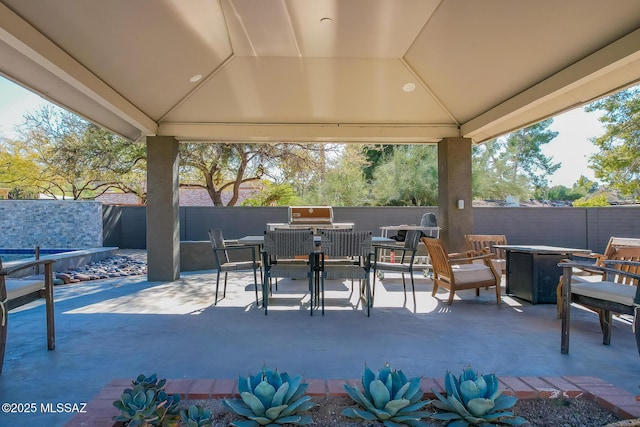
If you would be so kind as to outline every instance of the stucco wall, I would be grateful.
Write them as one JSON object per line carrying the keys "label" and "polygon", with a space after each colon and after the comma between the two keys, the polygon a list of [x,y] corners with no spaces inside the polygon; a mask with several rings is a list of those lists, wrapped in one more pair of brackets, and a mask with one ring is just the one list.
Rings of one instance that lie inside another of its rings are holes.
{"label": "stucco wall", "polygon": [[[640,207],[576,208],[537,208],[477,207],[473,209],[474,234],[505,234],[510,244],[540,244],[591,249],[597,252],[602,252],[611,236],[640,237]],[[180,241],[197,241],[208,240],[207,229],[217,227],[223,229],[226,238],[236,238],[246,235],[262,234],[267,222],[287,222],[287,207],[181,207],[180,212]],[[335,207],[334,212],[335,222],[355,222],[355,230],[369,230],[378,235],[380,225],[419,224],[422,214],[428,212],[438,213],[437,207],[355,207],[341,208]],[[105,245],[129,248],[145,248],[146,229],[144,207],[109,207],[105,212],[105,223],[118,228],[110,240],[105,239]],[[123,240],[115,239],[118,234]],[[108,230],[105,225],[105,238]]]}

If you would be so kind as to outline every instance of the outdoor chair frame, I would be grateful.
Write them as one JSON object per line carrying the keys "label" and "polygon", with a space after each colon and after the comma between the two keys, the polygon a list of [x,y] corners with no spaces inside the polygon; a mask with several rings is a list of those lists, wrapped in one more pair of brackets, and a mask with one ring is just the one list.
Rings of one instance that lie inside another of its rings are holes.
{"label": "outdoor chair frame", "polygon": [[300,230],[292,229],[265,230],[262,254],[262,263],[264,271],[263,280],[263,305],[265,316],[268,312],[269,298],[271,294],[271,278],[308,279],[309,291],[311,296],[310,309],[310,315],[312,315],[316,298],[315,291],[316,286],[313,282],[314,277],[311,260],[315,251],[313,231],[306,229]]}
{"label": "outdoor chair frame", "polygon": [[[614,268],[607,265],[640,266],[640,262],[630,261],[612,260],[603,262],[604,266],[594,266],[573,262],[565,262],[557,264],[563,268],[564,283],[563,288],[563,299],[561,345],[561,354],[568,354],[569,350],[570,330],[570,306],[572,302],[602,311],[601,320],[601,327],[603,334],[603,345],[610,345],[612,321],[612,313],[617,313],[633,315],[633,326],[637,347],[640,355],[640,287],[614,282],[614,276],[624,276],[636,281],[640,280],[640,275]],[[572,283],[571,279],[573,268],[588,267],[605,274],[604,281],[598,282]]]}
{"label": "outdoor chair frame", "polygon": [[[225,243],[224,237],[221,229],[212,229],[208,231],[215,261],[217,266],[216,285],[214,305],[217,305],[218,299],[220,276],[222,271],[224,275],[223,299],[226,297],[227,280],[228,272],[253,271],[256,304],[259,304],[258,290],[257,271],[259,271],[262,277],[262,272],[256,246],[238,245],[229,245]],[[251,250],[251,260],[231,261],[229,255],[230,252],[246,252]]]}

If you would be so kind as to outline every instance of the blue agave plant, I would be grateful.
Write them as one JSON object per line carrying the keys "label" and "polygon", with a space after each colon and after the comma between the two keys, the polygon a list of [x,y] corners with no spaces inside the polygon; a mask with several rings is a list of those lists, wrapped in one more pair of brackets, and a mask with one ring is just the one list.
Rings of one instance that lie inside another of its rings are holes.
{"label": "blue agave plant", "polygon": [[244,378],[240,377],[238,381],[238,388],[241,396],[241,400],[223,400],[223,403],[238,414],[249,419],[232,423],[232,425],[238,427],[274,426],[283,424],[306,425],[314,423],[310,415],[299,413],[310,409],[315,405],[311,400],[310,396],[305,395],[308,384],[302,382],[302,376],[291,378],[286,372],[280,373],[276,370],[270,370],[265,367],[257,375]]}
{"label": "blue agave plant", "polygon": [[119,416],[114,417],[114,421],[120,421],[131,427],[156,426],[174,426],[178,424],[179,418],[179,412],[178,407],[180,400],[179,395],[168,395],[163,388],[167,380],[163,379],[158,381],[156,373],[148,377],[141,373],[136,379],[132,381],[133,388],[128,388],[124,390],[119,400],[113,402],[113,404],[120,412]]}
{"label": "blue agave plant", "polygon": [[181,410],[180,415],[181,425],[185,427],[210,427],[214,421],[211,417],[211,411],[202,407],[201,405],[191,405],[188,410]]}
{"label": "blue agave plant", "polygon": [[390,368],[387,363],[376,376],[366,365],[362,379],[363,393],[356,387],[345,384],[344,386],[349,396],[363,408],[347,408],[343,411],[343,415],[350,418],[360,418],[371,421],[381,421],[386,427],[394,427],[404,425],[415,427],[428,426],[422,419],[430,416],[431,412],[419,411],[424,407],[429,404],[429,400],[422,401],[423,393],[420,387],[420,378],[413,378],[409,381],[401,370],[397,371]]}
{"label": "blue agave plant", "polygon": [[517,426],[526,423],[525,419],[505,410],[510,409],[517,402],[517,398],[513,396],[502,395],[496,374],[484,375],[478,375],[470,366],[463,370],[462,374],[458,379],[449,371],[445,376],[445,384],[446,396],[441,395],[438,391],[432,389],[438,399],[433,401],[433,406],[446,412],[432,414],[433,419],[448,421],[448,427],[486,426],[507,425]]}

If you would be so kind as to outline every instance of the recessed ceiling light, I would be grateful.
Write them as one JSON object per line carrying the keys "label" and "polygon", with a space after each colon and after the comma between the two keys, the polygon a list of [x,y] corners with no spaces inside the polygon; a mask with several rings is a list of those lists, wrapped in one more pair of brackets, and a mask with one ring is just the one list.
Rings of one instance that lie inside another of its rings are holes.
{"label": "recessed ceiling light", "polygon": [[332,22],[332,18],[328,17],[324,17],[320,19],[320,22],[323,23],[328,23]]}
{"label": "recessed ceiling light", "polygon": [[402,90],[406,92],[411,92],[415,90],[416,86],[414,83],[410,82],[403,85]]}
{"label": "recessed ceiling light", "polygon": [[190,82],[194,83],[202,79],[202,75],[198,74],[196,74],[190,78]]}

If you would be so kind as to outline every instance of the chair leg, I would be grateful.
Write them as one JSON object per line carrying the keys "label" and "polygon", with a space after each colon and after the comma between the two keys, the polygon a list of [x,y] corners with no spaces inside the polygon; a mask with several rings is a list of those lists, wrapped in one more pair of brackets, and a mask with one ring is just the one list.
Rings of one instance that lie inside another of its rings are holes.
{"label": "chair leg", "polygon": [[403,288],[405,303],[406,301],[406,288],[405,273],[403,272],[402,271],[401,276],[402,276]]}
{"label": "chair leg", "polygon": [[227,280],[228,272],[225,272],[224,279],[223,297],[224,298],[226,298],[226,296]]}
{"label": "chair leg", "polygon": [[[8,308],[5,301],[6,299],[6,289],[3,281],[0,285],[2,285],[2,289],[0,290],[0,294],[4,294],[4,296],[0,302],[0,310],[2,311],[0,314],[0,375],[2,372],[3,366],[7,339],[8,319]],[[0,278],[0,280],[4,280],[4,278]]]}
{"label": "chair leg", "polygon": [[562,297],[563,277],[561,276],[558,283],[556,290],[557,302],[557,317],[558,319],[562,318],[562,305],[563,307],[562,301],[563,295]]}
{"label": "chair leg", "polygon": [[452,287],[449,291],[448,303],[447,304],[451,306],[454,300],[455,291]]}
{"label": "chair leg", "polygon": [[499,281],[496,285],[496,293],[497,305],[500,305],[501,303],[501,289]]}
{"label": "chair leg", "polygon": [[611,336],[611,332],[612,314],[610,310],[601,310],[599,315],[603,334],[603,345],[610,345]]}
{"label": "chair leg", "polygon": [[267,315],[268,307],[268,301],[270,294],[269,289],[270,291],[270,279],[269,275],[266,271],[264,275],[263,286],[263,306],[265,314],[266,315]]}
{"label": "chair leg", "polygon": [[220,271],[219,269],[217,270],[216,285],[215,296],[214,301],[214,305],[217,305],[218,299],[218,293],[220,277]]}
{"label": "chair leg", "polygon": [[373,279],[372,290],[372,294],[373,298],[375,298],[375,294],[376,278],[377,271],[374,267],[373,274]]}
{"label": "chair leg", "polygon": [[416,301],[415,286],[414,280],[413,271],[411,271],[410,274],[412,289],[413,298],[414,306],[415,307],[417,303]]}
{"label": "chair leg", "polygon": [[[256,269],[254,267],[253,271],[254,275],[254,286],[256,302],[256,304],[257,306],[259,301],[258,298],[258,286]],[[262,280],[262,277],[261,278]]]}
{"label": "chair leg", "polygon": [[[635,306],[634,310],[634,314],[633,329],[635,335],[637,347],[640,356],[640,306]],[[2,355],[0,352],[0,367],[1,369],[2,358],[1,360]]]}

